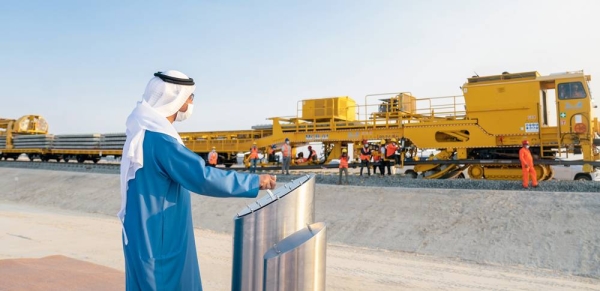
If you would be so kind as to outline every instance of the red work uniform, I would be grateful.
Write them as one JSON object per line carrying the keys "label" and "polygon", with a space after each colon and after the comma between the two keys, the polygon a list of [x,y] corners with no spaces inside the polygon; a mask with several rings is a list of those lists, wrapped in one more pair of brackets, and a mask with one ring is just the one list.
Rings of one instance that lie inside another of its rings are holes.
{"label": "red work uniform", "polygon": [[213,166],[213,167],[217,165],[218,155],[216,152],[210,152],[209,155],[208,159],[209,161],[209,165]]}
{"label": "red work uniform", "polygon": [[253,148],[252,146],[251,151],[249,158],[252,159],[258,159],[258,149],[254,147]]}
{"label": "red work uniform", "polygon": [[341,184],[342,180],[342,174],[346,175],[345,176],[345,183],[348,184],[348,169],[349,157],[346,155],[342,155],[339,159],[339,179],[338,184]]}
{"label": "red work uniform", "polygon": [[528,189],[529,185],[529,175],[531,175],[532,181],[532,186],[537,188],[538,184],[536,174],[534,167],[533,160],[530,150],[524,147],[522,147],[519,152],[519,158],[521,163],[523,176],[523,187]]}
{"label": "red work uniform", "polygon": [[339,168],[342,169],[348,169],[349,165],[348,163],[349,159],[349,157],[347,156],[341,156],[339,159],[340,163],[339,164]]}
{"label": "red work uniform", "polygon": [[390,142],[387,146],[386,144],[386,159],[393,160],[395,160],[395,155],[398,148],[397,146],[391,143]]}
{"label": "red work uniform", "polygon": [[289,145],[285,144],[282,147],[282,153],[283,157],[291,157],[291,147]]}

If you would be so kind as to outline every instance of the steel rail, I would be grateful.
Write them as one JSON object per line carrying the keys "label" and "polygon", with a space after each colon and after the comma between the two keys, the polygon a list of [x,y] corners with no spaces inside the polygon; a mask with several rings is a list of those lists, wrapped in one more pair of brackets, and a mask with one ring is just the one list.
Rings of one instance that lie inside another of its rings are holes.
{"label": "steel rail", "polygon": [[[118,172],[120,169],[120,163],[77,163],[51,162],[29,161],[0,161],[0,167],[25,168],[59,170],[87,171],[96,170],[105,170]],[[290,166],[290,170],[313,170],[333,168],[338,168],[338,164],[332,165],[316,165],[294,166]],[[257,171],[274,171],[281,170],[281,166],[264,166],[266,167],[257,166]],[[248,171],[250,168],[240,167],[223,168],[219,167],[218,169],[240,171]]]}
{"label": "steel rail", "polygon": [[[30,168],[47,169],[64,169],[90,171],[91,170],[98,170],[119,171],[120,163],[77,163],[26,161],[0,161],[0,167]],[[488,159],[484,160],[431,160],[409,161],[404,161],[404,166],[411,166],[423,164],[450,165],[462,165],[479,164],[483,165],[487,164],[494,165],[519,165],[521,161],[513,159]],[[540,159],[534,161],[534,164],[553,165],[565,165],[563,166],[589,164],[595,167],[600,167],[600,162],[586,162],[579,160],[572,161],[560,160],[548,160]],[[327,165],[302,165],[290,166],[290,170],[307,170],[330,169],[338,168],[339,164],[331,164]],[[257,170],[262,171],[274,171],[281,170],[281,166],[257,166]],[[219,168],[225,170],[244,171],[248,171],[250,168],[240,167],[231,167],[229,168]],[[360,167],[360,163],[352,163],[348,166],[354,168]],[[379,165],[378,163],[370,163],[370,166]]]}

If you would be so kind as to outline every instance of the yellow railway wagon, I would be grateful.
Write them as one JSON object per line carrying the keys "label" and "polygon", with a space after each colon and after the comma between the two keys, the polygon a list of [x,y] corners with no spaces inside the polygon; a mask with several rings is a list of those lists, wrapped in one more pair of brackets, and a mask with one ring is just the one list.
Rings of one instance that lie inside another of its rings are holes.
{"label": "yellow railway wagon", "polygon": [[112,156],[119,157],[122,155],[122,150],[108,149],[52,149],[51,152],[52,156],[58,161],[63,160],[64,162],[68,162],[71,160],[75,160],[80,163],[90,160],[96,164],[102,157]]}
{"label": "yellow railway wagon", "polygon": [[[522,174],[518,164],[480,164],[481,161],[501,159],[506,160],[516,160],[522,140],[528,139],[532,145],[531,150],[536,158],[553,160],[566,151],[583,154],[584,170],[590,172],[594,170],[591,163],[599,159],[597,146],[599,127],[588,85],[591,77],[580,71],[541,76],[538,72],[504,73],[498,75],[470,78],[462,87],[463,95],[431,98],[417,98],[409,93],[400,93],[381,99],[379,104],[368,103],[373,98],[381,98],[380,94],[366,96],[364,106],[353,106],[358,117],[342,120],[332,114],[327,120],[323,115],[308,121],[303,114],[293,118],[271,118],[273,124],[259,127],[265,131],[258,139],[237,140],[236,144],[224,150],[245,150],[255,143],[265,151],[272,144],[280,146],[285,138],[289,138],[294,145],[301,146],[316,142],[322,143],[324,154],[321,162],[328,162],[340,155],[342,150],[352,144],[355,150],[362,140],[398,139],[400,162],[407,160],[416,149],[439,149],[438,154],[431,160],[462,161],[462,164],[435,163],[416,165],[415,170],[426,178],[453,177],[468,167],[471,178],[502,179],[519,179]],[[552,178],[552,171],[549,165],[539,164],[536,169],[541,180]],[[322,112],[335,112],[334,108],[322,108]],[[330,102],[322,102],[323,106],[335,106]],[[207,141],[205,148],[211,147],[211,143]]]}

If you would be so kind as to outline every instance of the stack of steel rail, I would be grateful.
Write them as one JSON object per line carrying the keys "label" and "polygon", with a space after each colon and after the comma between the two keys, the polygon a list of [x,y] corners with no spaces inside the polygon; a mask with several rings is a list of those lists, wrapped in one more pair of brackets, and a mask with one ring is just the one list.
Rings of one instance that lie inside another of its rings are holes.
{"label": "stack of steel rail", "polygon": [[81,150],[90,149],[98,149],[100,145],[101,138],[101,134],[74,134],[70,135],[56,135],[54,139],[53,148],[56,149],[83,149]]}
{"label": "stack of steel rail", "polygon": [[113,133],[109,134],[103,134],[102,139],[100,143],[100,148],[105,149],[116,149],[121,150],[123,147],[126,140],[126,136],[125,133]]}
{"label": "stack of steel rail", "polygon": [[48,149],[52,148],[54,140],[54,135],[48,134],[44,135],[40,134],[34,135],[15,135],[13,138],[13,145],[15,149],[32,149],[30,148],[39,149]]}

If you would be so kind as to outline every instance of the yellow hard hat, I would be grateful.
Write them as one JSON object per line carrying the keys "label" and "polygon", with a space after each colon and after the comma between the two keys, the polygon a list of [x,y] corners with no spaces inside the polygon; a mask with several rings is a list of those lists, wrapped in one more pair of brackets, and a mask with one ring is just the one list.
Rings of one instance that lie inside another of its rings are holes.
{"label": "yellow hard hat", "polygon": [[392,137],[391,142],[397,142],[397,141],[394,137],[393,139]]}
{"label": "yellow hard hat", "polygon": [[345,148],[343,148],[342,151],[342,153],[347,153],[347,149]]}
{"label": "yellow hard hat", "polygon": [[386,143],[385,139],[382,139],[380,142],[382,145]]}
{"label": "yellow hard hat", "polygon": [[258,143],[254,142],[253,141],[253,145],[256,145]]}

